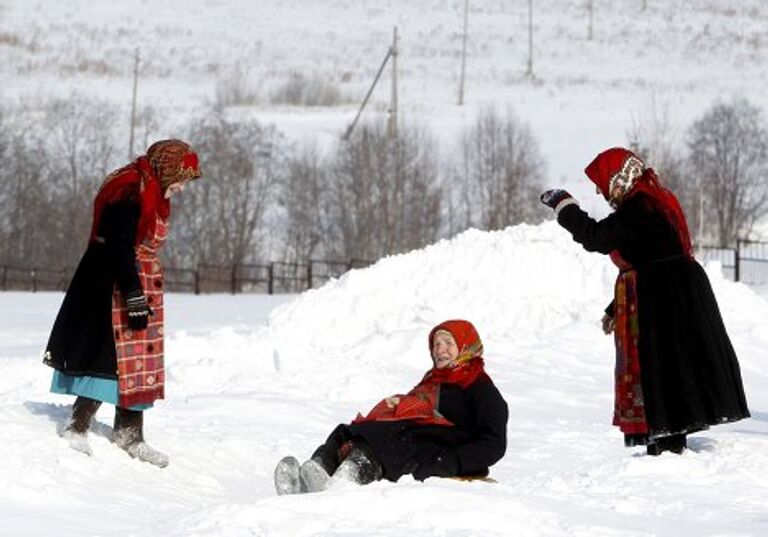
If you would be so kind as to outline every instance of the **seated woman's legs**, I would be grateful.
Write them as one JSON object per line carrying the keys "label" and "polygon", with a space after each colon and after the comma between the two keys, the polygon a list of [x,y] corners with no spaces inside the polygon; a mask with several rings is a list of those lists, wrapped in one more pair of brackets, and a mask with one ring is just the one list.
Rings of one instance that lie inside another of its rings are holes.
{"label": "seated woman's legs", "polygon": [[345,426],[339,426],[331,434],[325,442],[316,449],[311,458],[300,465],[294,457],[284,457],[278,464],[275,470],[275,484],[278,494],[291,494],[307,492],[317,492],[327,489],[334,480],[341,479],[351,481],[363,485],[381,479],[383,475],[383,468],[369,445],[361,438],[347,439],[348,435]]}

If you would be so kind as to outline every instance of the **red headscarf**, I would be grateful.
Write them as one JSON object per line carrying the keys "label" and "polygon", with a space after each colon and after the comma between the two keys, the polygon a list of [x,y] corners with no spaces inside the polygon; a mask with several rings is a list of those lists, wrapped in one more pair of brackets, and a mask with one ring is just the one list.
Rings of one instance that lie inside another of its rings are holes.
{"label": "red headscarf", "polygon": [[132,163],[110,174],[103,183],[94,202],[94,217],[90,240],[96,237],[102,213],[106,206],[122,200],[134,199],[140,204],[140,214],[135,244],[139,244],[149,235],[153,234],[157,216],[165,220],[170,214],[170,203],[163,193],[173,183],[200,178],[199,158],[188,144],[180,140],[171,139],[154,143],[147,151],[146,155],[140,157]]}
{"label": "red headscarf", "polygon": [[605,198],[612,206],[617,207],[627,199],[640,192],[647,194],[651,206],[662,211],[675,230],[686,255],[692,256],[692,244],[685,216],[679,202],[672,192],[661,186],[654,170],[645,166],[641,159],[629,150],[617,147],[609,149],[599,154],[584,170],[589,179],[596,185]]}
{"label": "red headscarf", "polygon": [[483,346],[475,328],[470,322],[463,320],[449,320],[438,325],[429,333],[429,347],[431,352],[434,335],[440,330],[448,331],[455,338],[459,351],[454,367],[439,369],[434,367],[427,372],[419,384],[406,394],[397,394],[382,400],[365,416],[358,414],[353,423],[372,421],[389,421],[410,420],[424,424],[453,425],[438,412],[440,384],[456,384],[465,389],[482,377],[486,377],[482,355]]}

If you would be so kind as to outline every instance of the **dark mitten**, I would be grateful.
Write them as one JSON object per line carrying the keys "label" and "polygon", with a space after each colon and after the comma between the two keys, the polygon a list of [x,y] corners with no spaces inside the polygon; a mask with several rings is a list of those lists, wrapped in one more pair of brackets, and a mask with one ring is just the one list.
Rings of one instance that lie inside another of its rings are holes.
{"label": "dark mitten", "polygon": [[548,190],[541,194],[540,201],[545,205],[555,210],[562,202],[570,199],[573,200],[571,194],[564,190],[560,189],[552,189]]}
{"label": "dark mitten", "polygon": [[145,330],[148,324],[148,318],[151,312],[146,299],[142,291],[135,291],[126,295],[126,304],[128,315],[128,325],[131,330]]}
{"label": "dark mitten", "polygon": [[419,464],[415,471],[413,471],[413,477],[417,480],[422,481],[431,476],[442,477],[452,477],[457,475],[459,471],[459,460],[456,454],[450,449],[444,448],[436,451],[431,458],[424,462]]}

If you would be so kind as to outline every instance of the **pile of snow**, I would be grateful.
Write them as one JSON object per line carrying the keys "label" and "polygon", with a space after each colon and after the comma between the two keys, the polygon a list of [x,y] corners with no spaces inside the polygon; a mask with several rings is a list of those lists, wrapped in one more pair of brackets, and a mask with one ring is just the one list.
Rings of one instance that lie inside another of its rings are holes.
{"label": "pile of snow", "polygon": [[[615,271],[603,256],[585,253],[553,222],[534,227],[522,226],[486,233],[473,230],[418,251],[385,259],[368,269],[355,270],[317,290],[293,297],[168,295],[168,398],[146,414],[146,440],[170,455],[171,465],[163,470],[132,460],[110,443],[112,408],[104,404],[91,431],[92,458],[70,450],[54,431],[70,412],[71,398],[47,393],[51,373],[39,360],[62,294],[0,293],[0,419],[1,427],[0,518],[7,535],[283,536],[288,535],[451,535],[634,536],[763,535],[768,529],[768,364],[768,303],[745,286],[725,281],[713,267],[710,277],[740,361],[753,418],[693,435],[683,456],[646,457],[642,448],[624,449],[620,433],[611,426],[613,345],[598,329],[602,309],[610,298]],[[508,455],[491,470],[498,484],[456,482],[434,479],[419,483],[406,476],[397,483],[381,482],[364,487],[340,486],[321,494],[277,498],[271,481],[274,464],[285,454],[306,458],[336,425],[369,408],[383,396],[412,388],[429,365],[426,337],[433,324],[455,316],[472,320],[485,342],[487,367],[510,406]]]}

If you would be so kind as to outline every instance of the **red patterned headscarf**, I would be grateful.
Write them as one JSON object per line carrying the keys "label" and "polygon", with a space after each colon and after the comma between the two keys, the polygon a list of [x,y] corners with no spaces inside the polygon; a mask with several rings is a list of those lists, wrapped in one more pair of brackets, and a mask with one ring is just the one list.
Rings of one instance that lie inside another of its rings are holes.
{"label": "red patterned headscarf", "polygon": [[197,154],[191,150],[190,145],[180,140],[173,139],[156,142],[149,147],[146,154],[152,167],[164,190],[173,183],[197,179],[201,176]]}
{"label": "red patterned headscarf", "polygon": [[448,320],[434,327],[429,334],[429,347],[431,352],[434,335],[441,330],[448,331],[455,338],[459,351],[454,367],[439,369],[434,367],[427,372],[419,384],[406,394],[399,394],[388,397],[381,401],[365,416],[358,414],[353,423],[372,421],[391,421],[410,420],[424,424],[453,425],[438,412],[440,384],[456,384],[465,389],[482,377],[487,377],[482,356],[483,346],[475,327],[469,322],[464,320]]}
{"label": "red patterned headscarf", "polygon": [[171,139],[157,142],[151,145],[146,154],[128,165],[110,174],[103,183],[94,202],[94,216],[91,234],[91,241],[96,237],[102,212],[107,205],[123,200],[132,199],[138,202],[140,207],[140,214],[135,244],[139,244],[149,235],[153,234],[157,216],[167,220],[170,214],[170,202],[165,197],[165,190],[172,184],[201,177],[198,157],[188,144],[180,140]]}
{"label": "red patterned headscarf", "polygon": [[645,193],[650,201],[651,206],[662,211],[675,230],[686,255],[692,256],[693,250],[687,223],[683,210],[674,194],[662,186],[654,170],[647,167],[637,155],[627,149],[616,147],[600,153],[585,169],[585,174],[598,188],[606,200],[615,208],[619,207],[626,199],[640,192]]}

